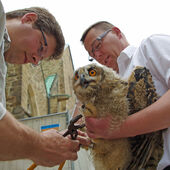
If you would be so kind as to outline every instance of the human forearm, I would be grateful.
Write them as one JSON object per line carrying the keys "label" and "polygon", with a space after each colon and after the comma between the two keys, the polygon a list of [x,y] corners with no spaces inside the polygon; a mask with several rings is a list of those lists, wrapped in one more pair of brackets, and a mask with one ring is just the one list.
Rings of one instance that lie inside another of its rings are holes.
{"label": "human forearm", "polygon": [[[0,156],[0,160],[10,160],[15,159],[28,158],[30,153],[31,152],[33,148],[30,149],[30,147],[33,147],[33,141],[37,141],[34,139],[37,138],[38,135],[39,137],[38,133],[37,133],[31,129],[17,121],[11,114],[7,112],[6,114],[0,122],[0,131],[1,129],[0,138],[0,148],[1,152]],[[36,144],[35,142],[35,146],[36,148]]]}
{"label": "human forearm", "polygon": [[9,113],[7,112],[6,114],[0,122],[0,131],[1,129],[0,138],[0,160],[6,160],[25,159],[23,158],[29,159],[33,161],[38,165],[47,166],[53,166],[57,165],[66,160],[76,160],[77,158],[77,151],[79,150],[80,144],[80,143],[85,145],[90,143],[89,140],[85,134],[79,134],[78,139],[79,140],[71,140],[71,139],[67,137],[63,137],[62,134],[53,129],[51,129],[42,133],[35,132],[35,131],[19,122]]}
{"label": "human forearm", "polygon": [[155,131],[159,130],[164,129],[170,126],[170,103],[169,105],[170,97],[170,90],[161,97],[158,101],[144,109],[130,116],[124,121],[120,127],[120,128],[115,129],[111,129],[111,119],[113,119],[109,116],[105,118],[96,119],[94,118],[86,118],[86,126],[88,130],[87,132],[90,137],[93,138],[105,138],[110,139],[117,138],[130,137]]}
{"label": "human forearm", "polygon": [[128,117],[126,121],[121,126],[119,134],[115,130],[115,135],[113,131],[113,136],[120,137],[124,137],[135,136],[137,135],[151,132],[167,128],[170,126],[170,103],[169,105],[170,97],[170,90],[162,96],[158,101],[146,108]]}

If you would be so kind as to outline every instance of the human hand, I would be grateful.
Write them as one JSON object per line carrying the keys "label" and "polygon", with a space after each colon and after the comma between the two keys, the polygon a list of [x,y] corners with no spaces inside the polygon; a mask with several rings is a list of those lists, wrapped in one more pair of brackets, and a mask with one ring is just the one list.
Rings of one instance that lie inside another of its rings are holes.
{"label": "human hand", "polygon": [[[84,146],[90,146],[91,145],[91,141],[86,132],[80,131],[82,130],[78,130],[77,129],[78,135],[76,139],[79,140],[80,144]],[[66,131],[63,131],[59,132],[63,135],[65,132]],[[70,135],[66,136],[71,139],[71,136]],[[76,125],[78,125],[77,123]]]}
{"label": "human hand", "polygon": [[85,120],[87,131],[88,136],[91,138],[98,138],[111,139],[116,138],[116,134],[120,133],[119,132],[119,129],[115,129],[117,130],[111,128],[112,126],[112,118],[111,116],[107,116],[107,117],[98,118],[86,117]]}
{"label": "human hand", "polygon": [[78,129],[78,133],[77,140],[79,140],[80,144],[84,146],[88,146],[87,147],[91,145],[91,141],[87,134],[88,133],[83,132],[79,130]]}
{"label": "human hand", "polygon": [[68,137],[64,137],[54,129],[50,129],[50,130],[44,132],[40,134],[40,138],[36,140],[38,140],[38,144],[33,152],[30,157],[31,161],[32,159],[36,165],[39,165],[51,167],[59,164],[65,161],[66,160],[76,160],[77,158],[77,152],[78,152],[80,148],[80,144],[79,140],[72,140]]}

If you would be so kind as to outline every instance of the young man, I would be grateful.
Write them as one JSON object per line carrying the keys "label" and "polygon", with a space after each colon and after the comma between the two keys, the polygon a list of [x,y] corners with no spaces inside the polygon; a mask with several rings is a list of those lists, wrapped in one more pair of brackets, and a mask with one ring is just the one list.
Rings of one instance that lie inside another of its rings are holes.
{"label": "young man", "polygon": [[118,72],[123,78],[128,78],[135,66],[144,66],[149,69],[153,77],[157,92],[162,97],[156,102],[150,106],[128,117],[126,121],[121,125],[120,129],[110,131],[111,118],[109,117],[99,119],[91,118],[86,118],[86,125],[88,132],[89,137],[94,138],[105,138],[110,139],[117,138],[130,137],[142,134],[147,133],[166,128],[169,128],[163,133],[164,143],[164,154],[158,166],[158,170],[161,170],[169,166],[170,166],[170,127],[170,105],[169,103],[170,99],[170,42],[170,36],[166,35],[155,35],[151,36],[142,42],[140,46],[137,48],[130,45],[129,44],[124,34],[116,27],[110,23],[103,21],[91,25],[84,33],[81,40],[85,48],[88,52],[91,58],[93,58],[102,64],[112,68]]}
{"label": "young man", "polygon": [[0,138],[0,160],[29,159],[33,160],[37,165],[48,166],[54,166],[66,160],[73,160],[77,159],[77,152],[79,148],[80,143],[84,144],[88,143],[85,137],[85,134],[81,133],[82,136],[77,137],[80,140],[72,140],[67,137],[64,138],[61,134],[54,130],[50,130],[43,133],[38,133],[31,129],[25,126],[16,120],[5,108],[5,82],[6,70],[7,70],[5,62],[13,63],[18,64],[22,64],[31,63],[35,65],[45,58],[49,58],[48,57],[56,59],[60,56],[64,48],[64,38],[61,29],[59,25],[55,19],[46,9],[40,8],[31,8],[13,11],[8,13],[5,15],[3,7],[0,0],[0,69],[0,131],[1,129]]}

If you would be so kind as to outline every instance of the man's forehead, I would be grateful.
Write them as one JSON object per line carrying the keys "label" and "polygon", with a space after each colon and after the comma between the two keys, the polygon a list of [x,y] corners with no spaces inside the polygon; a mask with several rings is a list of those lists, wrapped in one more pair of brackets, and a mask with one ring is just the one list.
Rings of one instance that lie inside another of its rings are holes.
{"label": "man's forehead", "polygon": [[102,30],[97,29],[93,28],[90,30],[88,31],[90,32],[88,32],[84,41],[84,45],[86,49],[86,46],[88,49],[88,46],[91,46],[94,40],[102,33],[103,33]]}
{"label": "man's forehead", "polygon": [[103,30],[95,28],[93,28],[88,32],[87,36],[89,34],[91,37],[96,39],[98,36],[104,32]]}

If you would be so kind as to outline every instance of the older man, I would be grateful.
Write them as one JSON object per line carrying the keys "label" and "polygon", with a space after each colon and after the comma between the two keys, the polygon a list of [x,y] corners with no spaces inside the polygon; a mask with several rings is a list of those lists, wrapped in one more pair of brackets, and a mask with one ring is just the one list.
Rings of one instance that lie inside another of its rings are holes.
{"label": "older man", "polygon": [[170,166],[170,103],[169,105],[170,97],[170,36],[166,35],[153,35],[142,41],[142,42],[138,48],[131,46],[128,42],[125,36],[121,31],[121,30],[110,23],[105,21],[101,21],[94,24],[87,29],[82,36],[81,40],[85,48],[88,52],[91,59],[95,59],[100,63],[107,66],[112,68],[118,72],[123,78],[128,78],[132,71],[135,66],[144,66],[149,69],[152,75],[156,88],[158,94],[162,97],[156,102],[150,106],[128,117],[126,121],[121,125],[120,129],[114,130],[110,128],[111,121],[110,117],[103,118],[99,119],[91,118],[86,118],[86,124],[88,131],[88,135],[92,138],[105,138],[109,139],[126,137],[130,137],[163,129],[168,128],[163,134],[164,142],[164,154],[158,166],[158,170],[161,170]]}

